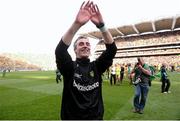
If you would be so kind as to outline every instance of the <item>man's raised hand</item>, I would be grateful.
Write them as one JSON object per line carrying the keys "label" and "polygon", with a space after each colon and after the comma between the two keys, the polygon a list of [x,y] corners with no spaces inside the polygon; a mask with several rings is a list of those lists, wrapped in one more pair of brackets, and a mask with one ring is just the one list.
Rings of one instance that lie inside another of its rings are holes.
{"label": "man's raised hand", "polygon": [[91,4],[91,22],[95,24],[97,27],[101,24],[103,23],[104,25],[104,22],[101,14],[97,5],[95,4]]}
{"label": "man's raised hand", "polygon": [[76,17],[75,22],[76,23],[80,24],[81,26],[85,24],[90,20],[91,16],[91,7],[93,3],[93,2],[88,1],[85,5],[85,1],[84,1],[81,6],[79,11]]}

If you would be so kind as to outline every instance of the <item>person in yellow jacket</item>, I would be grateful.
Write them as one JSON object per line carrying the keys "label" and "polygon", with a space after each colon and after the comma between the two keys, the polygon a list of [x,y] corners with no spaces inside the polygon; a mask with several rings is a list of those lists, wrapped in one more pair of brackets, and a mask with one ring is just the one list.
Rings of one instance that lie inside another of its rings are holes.
{"label": "person in yellow jacket", "polygon": [[116,80],[119,84],[120,82],[120,65],[118,64],[115,65],[116,76]]}

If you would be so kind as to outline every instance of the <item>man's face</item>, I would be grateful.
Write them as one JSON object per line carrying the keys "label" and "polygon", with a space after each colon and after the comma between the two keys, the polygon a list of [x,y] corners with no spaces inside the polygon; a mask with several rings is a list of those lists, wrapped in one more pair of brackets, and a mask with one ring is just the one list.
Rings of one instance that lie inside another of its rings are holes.
{"label": "man's face", "polygon": [[90,47],[91,47],[88,39],[83,38],[81,39],[80,39],[77,41],[75,51],[77,59],[78,58],[89,58],[90,54],[91,54],[90,51]]}

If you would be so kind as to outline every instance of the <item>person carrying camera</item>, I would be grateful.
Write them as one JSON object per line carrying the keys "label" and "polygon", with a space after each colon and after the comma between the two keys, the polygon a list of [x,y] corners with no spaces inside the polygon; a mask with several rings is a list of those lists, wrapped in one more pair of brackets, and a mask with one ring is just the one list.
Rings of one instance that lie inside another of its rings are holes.
{"label": "person carrying camera", "polygon": [[149,84],[151,73],[149,66],[144,62],[143,58],[139,57],[138,59],[137,57],[138,62],[135,66],[131,73],[132,76],[134,73],[134,78],[133,83],[135,86],[135,93],[133,101],[134,108],[133,111],[135,113],[143,114],[143,111],[145,106],[148,93],[149,89]]}

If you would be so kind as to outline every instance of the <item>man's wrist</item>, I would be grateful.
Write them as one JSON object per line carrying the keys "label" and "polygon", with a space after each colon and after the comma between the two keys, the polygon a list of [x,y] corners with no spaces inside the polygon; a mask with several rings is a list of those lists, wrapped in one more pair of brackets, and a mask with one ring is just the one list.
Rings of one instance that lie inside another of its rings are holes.
{"label": "man's wrist", "polygon": [[102,32],[107,32],[107,30],[106,26],[104,26],[98,29]]}
{"label": "man's wrist", "polygon": [[99,29],[105,26],[105,24],[103,23],[101,23],[95,26]]}
{"label": "man's wrist", "polygon": [[95,26],[102,32],[106,32],[107,30],[107,29],[104,23],[100,23],[100,24]]}

